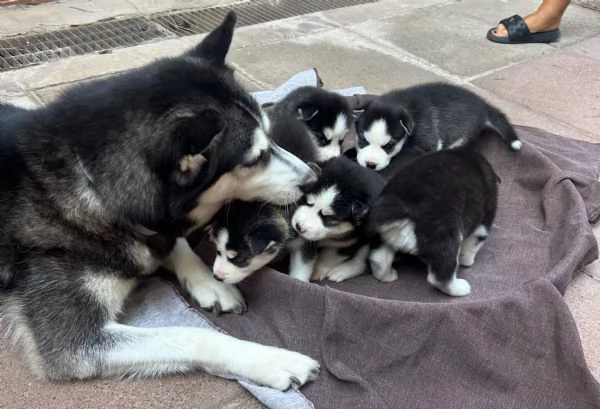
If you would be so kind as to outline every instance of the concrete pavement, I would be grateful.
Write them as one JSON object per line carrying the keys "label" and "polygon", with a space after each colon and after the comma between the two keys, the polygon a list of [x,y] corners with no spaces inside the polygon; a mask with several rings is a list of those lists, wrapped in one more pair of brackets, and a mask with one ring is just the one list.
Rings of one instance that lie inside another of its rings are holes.
{"label": "concrete pavement", "polygon": [[[538,1],[452,0],[384,0],[374,3],[323,12],[241,28],[236,31],[230,59],[242,81],[252,90],[272,88],[296,72],[317,66],[327,88],[336,88],[364,85],[369,92],[378,93],[397,87],[433,80],[444,80],[464,85],[503,109],[515,124],[535,126],[569,137],[600,142],[600,12],[573,4],[566,12],[562,26],[563,38],[553,45],[498,45],[485,40],[485,32],[501,19],[516,13],[526,14],[538,7]],[[2,408],[57,407],[155,407],[252,408],[261,406],[234,383],[206,376],[194,377],[193,383],[185,377],[122,384],[108,381],[56,387],[31,379],[16,357],[0,345],[0,361],[5,369],[0,372],[0,384],[3,390]],[[0,73],[0,99],[26,105],[37,105],[49,101],[72,84],[134,68],[160,57],[177,55],[199,40],[202,35],[170,39],[112,51],[108,54],[91,54]],[[0,8],[0,38],[10,34],[44,30],[119,16],[139,15],[174,9],[199,7],[232,2],[215,0],[169,1],[135,0],[82,1],[67,0],[31,7]],[[565,296],[577,323],[588,363],[593,373],[600,379],[600,263],[596,262],[579,273]]]}

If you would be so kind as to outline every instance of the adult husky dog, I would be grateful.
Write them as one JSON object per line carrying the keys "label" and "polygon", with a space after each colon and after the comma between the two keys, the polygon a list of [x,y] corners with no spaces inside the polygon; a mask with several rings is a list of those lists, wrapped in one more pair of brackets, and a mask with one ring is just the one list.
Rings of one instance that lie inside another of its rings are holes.
{"label": "adult husky dog", "polygon": [[317,176],[298,158],[278,147],[268,138],[269,122],[254,100],[237,84],[225,62],[237,17],[232,13],[193,50],[178,58],[162,60],[116,78],[99,81],[73,89],[45,108],[29,111],[7,106],[0,107],[0,225],[0,312],[37,373],[52,380],[70,380],[97,377],[149,376],[201,369],[217,375],[229,375],[282,390],[300,386],[317,375],[319,363],[298,353],[239,340],[215,331],[189,327],[139,328],[118,324],[118,315],[128,294],[140,279],[152,273],[161,264],[171,268],[185,287],[202,307],[241,313],[245,307],[240,293],[234,287],[215,280],[211,271],[190,248],[183,236],[194,227],[204,225],[225,201],[235,198],[264,200],[283,205],[300,199],[302,185],[313,182]]}

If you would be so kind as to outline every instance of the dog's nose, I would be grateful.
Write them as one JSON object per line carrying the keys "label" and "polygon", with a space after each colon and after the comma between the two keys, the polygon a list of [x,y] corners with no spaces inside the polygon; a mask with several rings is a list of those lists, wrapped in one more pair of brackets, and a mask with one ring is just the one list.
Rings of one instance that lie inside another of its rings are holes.
{"label": "dog's nose", "polygon": [[299,223],[296,223],[295,226],[296,231],[301,234],[304,233],[304,232]]}
{"label": "dog's nose", "polygon": [[318,177],[316,172],[315,171],[311,169],[310,173],[308,175],[305,179],[303,183],[304,186],[309,185],[311,185],[317,182]]}
{"label": "dog's nose", "polygon": [[376,169],[377,165],[376,163],[372,162],[366,162],[366,167],[370,169]]}

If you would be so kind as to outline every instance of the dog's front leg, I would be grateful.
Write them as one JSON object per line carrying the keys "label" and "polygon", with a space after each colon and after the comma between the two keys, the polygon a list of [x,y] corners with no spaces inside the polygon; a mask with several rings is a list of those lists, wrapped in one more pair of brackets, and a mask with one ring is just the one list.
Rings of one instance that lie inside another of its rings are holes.
{"label": "dog's front leg", "polygon": [[333,268],[327,273],[327,276],[330,281],[339,282],[364,274],[367,268],[367,258],[369,254],[369,245],[367,244],[359,248],[352,258]]}
{"label": "dog's front leg", "polygon": [[290,249],[290,276],[301,281],[308,282],[310,279],[313,272],[314,265],[317,255],[317,250],[313,243],[305,242],[303,241],[300,245],[294,248]]}
{"label": "dog's front leg", "polygon": [[317,258],[312,277],[311,276],[311,281],[321,281],[327,278],[329,271],[335,267],[341,264],[349,258],[348,256],[340,254],[338,248],[327,247],[322,249]]}
{"label": "dog's front leg", "polygon": [[319,371],[319,363],[300,353],[241,340],[211,329],[187,327],[138,328],[111,322],[104,327],[103,335],[108,341],[93,350],[98,361],[95,366],[103,377],[152,376],[163,374],[186,372],[200,369],[212,374],[241,379],[257,384],[283,390],[298,388],[308,381],[315,379]]}
{"label": "dog's front leg", "polygon": [[174,272],[178,278],[181,284],[200,305],[203,309],[212,309],[215,313],[226,312],[230,312],[241,313],[246,311],[246,306],[242,296],[238,289],[234,286],[216,280],[213,275],[212,271],[194,251],[190,247],[185,238],[178,238],[173,249],[165,262],[165,266]]}

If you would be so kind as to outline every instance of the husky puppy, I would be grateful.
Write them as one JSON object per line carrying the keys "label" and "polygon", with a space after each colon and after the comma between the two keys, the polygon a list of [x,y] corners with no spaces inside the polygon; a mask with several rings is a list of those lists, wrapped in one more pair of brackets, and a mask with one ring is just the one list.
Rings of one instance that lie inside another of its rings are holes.
{"label": "husky puppy", "polygon": [[305,281],[309,279],[302,275],[302,266],[310,260],[316,259],[316,248],[315,244],[301,238],[295,230],[291,228],[290,220],[293,207],[284,207],[272,205],[264,202],[245,202],[237,200],[225,206],[217,215],[210,228],[211,232],[210,237],[216,248],[216,255],[213,267],[213,271],[216,279],[230,284],[237,283],[268,264],[279,260],[284,254],[287,249],[290,254],[290,276]]}
{"label": "husky puppy", "polygon": [[522,145],[513,128],[503,113],[472,92],[460,87],[443,83],[431,83],[393,91],[383,95],[371,103],[357,119],[355,141],[357,162],[362,166],[380,171],[388,166],[391,160],[402,151],[422,153],[457,147],[465,145],[486,131],[490,131],[496,134],[509,145],[511,149],[517,151],[521,149]]}
{"label": "husky puppy", "polygon": [[[307,281],[309,277],[303,278],[302,266],[317,256],[314,244],[301,238],[295,230],[290,228],[291,215],[297,207],[293,204],[285,207],[276,206],[263,202],[244,202],[236,200],[221,209],[211,224],[211,240],[215,245],[217,251],[213,267],[213,272],[216,279],[230,284],[237,283],[274,260],[287,249],[290,253],[290,276]],[[318,147],[304,124],[294,116],[278,111],[269,113],[270,123],[270,136],[278,145],[307,163],[318,172]],[[303,189],[310,189],[310,186],[303,186]]]}
{"label": "husky puppy", "polygon": [[316,175],[304,162],[276,145],[268,136],[269,122],[254,99],[235,81],[233,71],[224,64],[237,18],[231,11],[220,25],[197,46],[181,57],[160,60],[128,73],[76,87],[52,103],[40,109],[7,113],[7,107],[0,110],[0,166],[3,176],[0,181],[0,313],[37,374],[52,380],[66,381],[99,377],[151,376],[202,370],[283,390],[298,387],[317,376],[318,363],[309,357],[290,351],[243,341],[216,331],[187,327],[140,328],[119,324],[119,314],[128,295],[138,282],[162,265],[169,267],[200,306],[218,311],[242,312],[246,306],[237,288],[214,279],[210,268],[192,251],[183,235],[211,219],[224,202],[234,199],[262,200],[285,205],[301,199],[302,185],[314,182]]}
{"label": "husky puppy", "polygon": [[372,273],[377,279],[387,282],[397,280],[398,274],[392,267],[395,253],[399,252],[417,256],[428,266],[427,282],[450,296],[464,296],[470,293],[470,285],[466,280],[457,278],[458,265],[471,266],[477,253],[489,234],[496,212],[499,179],[489,162],[480,154],[465,148],[456,148],[427,154],[413,161],[391,179],[375,202],[370,213],[367,228],[372,238],[372,249],[369,258]]}
{"label": "husky puppy", "polygon": [[321,248],[317,263],[310,259],[298,270],[304,272],[297,274],[305,279],[321,280],[327,278],[333,281],[341,281],[364,273],[369,247],[363,234],[363,223],[373,202],[383,187],[385,182],[378,173],[360,166],[343,155],[325,162],[322,166],[318,181],[307,191],[302,203],[294,213],[292,219],[292,226],[303,239],[314,242]]}
{"label": "husky puppy", "polygon": [[274,260],[283,252],[290,233],[288,217],[284,208],[257,201],[247,202],[235,200],[221,209],[211,224],[210,238],[216,248],[216,255],[213,267],[215,278],[229,284],[237,283]]}
{"label": "husky puppy", "polygon": [[341,154],[341,146],[343,138],[349,130],[353,120],[353,113],[345,97],[318,87],[306,86],[295,89],[273,107],[273,110],[295,116],[303,122],[309,130],[318,146],[319,161],[325,161]]}

